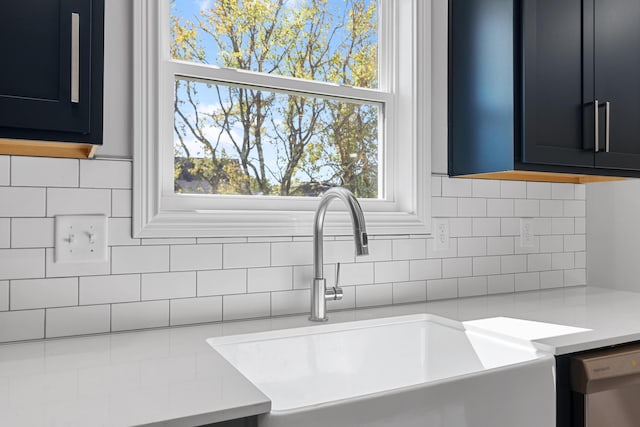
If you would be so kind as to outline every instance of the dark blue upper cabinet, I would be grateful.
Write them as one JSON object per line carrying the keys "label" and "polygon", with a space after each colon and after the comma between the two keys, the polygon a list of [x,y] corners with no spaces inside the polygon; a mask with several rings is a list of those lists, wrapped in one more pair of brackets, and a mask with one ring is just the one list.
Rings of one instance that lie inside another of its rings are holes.
{"label": "dark blue upper cabinet", "polygon": [[637,176],[640,169],[640,34],[640,0],[450,0],[449,89],[449,174],[455,176],[517,170],[579,174]]}
{"label": "dark blue upper cabinet", "polygon": [[103,34],[104,0],[21,0],[0,2],[0,16],[2,20],[0,27],[0,57],[3,63],[0,69],[0,138],[88,143],[102,145],[103,76]]}

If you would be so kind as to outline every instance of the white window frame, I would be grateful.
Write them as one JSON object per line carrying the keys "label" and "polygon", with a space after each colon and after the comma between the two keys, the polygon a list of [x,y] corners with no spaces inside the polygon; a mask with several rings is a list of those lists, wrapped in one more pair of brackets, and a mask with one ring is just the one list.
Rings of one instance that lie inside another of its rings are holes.
{"label": "white window frame", "polygon": [[[380,186],[386,199],[359,199],[365,214],[369,235],[430,233],[431,184],[431,0],[384,0],[380,11],[391,17],[393,25],[382,28],[388,32],[381,37],[380,62],[387,68],[381,73],[388,76],[389,93],[289,78],[170,60],[168,44],[168,0],[135,0],[134,5],[134,127],[133,233],[135,237],[221,237],[254,236],[302,236],[311,234],[313,215],[319,199],[309,197],[180,195],[174,194],[173,181],[167,178],[173,176],[173,83],[176,75],[245,84],[248,80],[258,86],[337,97],[348,96],[362,100],[385,103],[385,125],[381,124],[384,140],[384,179]],[[351,228],[349,215],[329,213],[326,230],[331,234],[350,234]],[[343,210],[337,202],[332,210]]]}

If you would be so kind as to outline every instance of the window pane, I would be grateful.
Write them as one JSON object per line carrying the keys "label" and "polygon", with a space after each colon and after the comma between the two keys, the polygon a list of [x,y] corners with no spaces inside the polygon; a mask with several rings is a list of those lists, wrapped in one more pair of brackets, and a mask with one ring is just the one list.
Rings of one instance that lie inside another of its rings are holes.
{"label": "window pane", "polygon": [[321,98],[309,95],[299,95],[254,88],[193,81],[181,78],[175,81],[174,143],[175,153],[175,192],[184,193],[301,196],[316,196],[332,186],[344,186],[361,198],[380,198],[378,186],[378,123],[382,108],[379,104]]}
{"label": "window pane", "polygon": [[170,0],[170,11],[171,57],[176,59],[319,81],[331,82],[366,88],[378,88],[378,0]]}

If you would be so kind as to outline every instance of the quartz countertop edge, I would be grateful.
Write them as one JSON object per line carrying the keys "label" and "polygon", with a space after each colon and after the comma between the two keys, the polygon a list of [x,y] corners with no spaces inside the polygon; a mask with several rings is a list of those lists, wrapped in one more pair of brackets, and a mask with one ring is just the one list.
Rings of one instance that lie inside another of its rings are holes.
{"label": "quartz countertop edge", "polygon": [[[22,426],[47,425],[84,426],[126,426],[130,425],[165,426],[188,426],[213,423],[270,412],[271,401],[265,395],[208,345],[207,338],[254,332],[309,326],[306,314],[282,317],[48,340],[0,345],[0,425]],[[640,293],[613,290],[589,286],[497,295],[343,311],[329,313],[330,323],[427,313],[463,322],[502,317],[586,329],[581,332],[534,338],[528,341],[556,355],[560,355],[640,340]]]}

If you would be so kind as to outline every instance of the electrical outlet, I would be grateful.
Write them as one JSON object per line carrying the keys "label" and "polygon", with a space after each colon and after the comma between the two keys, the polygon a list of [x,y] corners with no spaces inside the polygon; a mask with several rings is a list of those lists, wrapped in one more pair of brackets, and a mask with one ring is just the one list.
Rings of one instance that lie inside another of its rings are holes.
{"label": "electrical outlet", "polygon": [[103,215],[74,215],[72,216],[57,216],[55,219],[55,263],[61,263],[96,262],[107,261],[107,218]]}
{"label": "electrical outlet", "polygon": [[449,239],[450,241],[450,233],[449,220],[445,218],[435,218],[434,221],[434,241],[433,248],[434,252],[438,252],[445,251],[449,250],[450,246]]}
{"label": "electrical outlet", "polygon": [[533,248],[535,244],[534,241],[535,234],[534,231],[533,218],[520,218],[520,246],[523,248]]}

